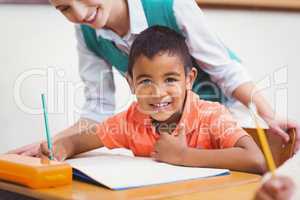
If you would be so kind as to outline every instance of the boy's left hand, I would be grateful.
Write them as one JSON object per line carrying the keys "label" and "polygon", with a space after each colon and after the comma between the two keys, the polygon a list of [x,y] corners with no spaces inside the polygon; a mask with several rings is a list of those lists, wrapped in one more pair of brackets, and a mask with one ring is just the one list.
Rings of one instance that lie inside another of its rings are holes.
{"label": "boy's left hand", "polygon": [[180,125],[179,132],[178,136],[173,136],[168,133],[164,132],[160,134],[160,138],[156,143],[154,147],[154,151],[151,156],[156,160],[158,161],[165,162],[171,164],[177,165],[181,165],[184,157],[185,152],[187,148],[186,137],[183,125]]}

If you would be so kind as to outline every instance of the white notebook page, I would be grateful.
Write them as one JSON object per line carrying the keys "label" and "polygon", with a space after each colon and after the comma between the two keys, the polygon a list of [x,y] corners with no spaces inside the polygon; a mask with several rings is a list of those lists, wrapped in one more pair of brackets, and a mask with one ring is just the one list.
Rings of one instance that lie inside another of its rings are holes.
{"label": "white notebook page", "polygon": [[142,157],[134,157],[130,151],[122,149],[110,150],[103,148],[101,149],[83,154],[74,159],[67,160],[68,163],[72,165],[72,167],[82,172],[97,182],[115,190],[152,185],[180,181],[203,178],[208,177],[222,175],[230,172],[226,169],[221,169],[199,168],[176,166],[154,161],[150,158]]}

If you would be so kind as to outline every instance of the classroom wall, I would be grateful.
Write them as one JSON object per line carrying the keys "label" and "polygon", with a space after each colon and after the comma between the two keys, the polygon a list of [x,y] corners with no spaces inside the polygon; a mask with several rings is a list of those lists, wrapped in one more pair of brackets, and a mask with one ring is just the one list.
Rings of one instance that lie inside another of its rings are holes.
{"label": "classroom wall", "polygon": [[[48,95],[49,116],[51,132],[55,133],[74,122],[78,117],[79,108],[83,101],[82,86],[77,71],[77,57],[73,26],[69,23],[57,12],[48,6],[0,5],[0,65],[1,69],[0,78],[0,89],[1,93],[0,104],[0,153],[19,146],[36,141],[44,138],[44,131],[41,107],[40,94],[44,92]],[[297,78],[300,71],[297,53],[299,52],[300,38],[300,13],[253,11],[255,10],[221,10],[205,9],[206,16],[212,30],[216,31],[225,43],[237,52],[242,59],[246,67],[253,76],[254,80],[264,86],[268,85],[266,94],[275,107],[283,113],[287,113],[292,118],[297,119],[300,115],[300,111],[297,104],[300,100],[300,96],[296,85],[300,83]],[[119,101],[117,103],[118,110],[124,109],[129,103],[131,98],[128,88],[123,79],[117,74],[115,80],[118,84],[117,93]]]}

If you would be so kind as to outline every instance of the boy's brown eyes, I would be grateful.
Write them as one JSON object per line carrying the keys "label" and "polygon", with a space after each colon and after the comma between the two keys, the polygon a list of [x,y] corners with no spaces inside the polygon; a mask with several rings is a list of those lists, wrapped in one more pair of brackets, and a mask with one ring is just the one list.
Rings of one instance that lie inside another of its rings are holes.
{"label": "boy's brown eyes", "polygon": [[170,78],[166,79],[167,84],[168,83],[175,82],[178,80],[174,78]]}

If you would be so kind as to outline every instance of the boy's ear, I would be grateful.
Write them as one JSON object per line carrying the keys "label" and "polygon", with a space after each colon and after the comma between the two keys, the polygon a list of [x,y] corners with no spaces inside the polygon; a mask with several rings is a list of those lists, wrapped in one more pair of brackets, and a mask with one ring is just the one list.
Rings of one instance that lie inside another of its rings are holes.
{"label": "boy's ear", "polygon": [[186,81],[187,81],[186,83],[188,91],[189,90],[191,90],[196,79],[198,72],[196,68],[195,67],[191,67],[193,68],[188,72]]}
{"label": "boy's ear", "polygon": [[125,77],[128,83],[132,94],[136,94],[135,93],[132,77],[127,73],[126,72]]}

